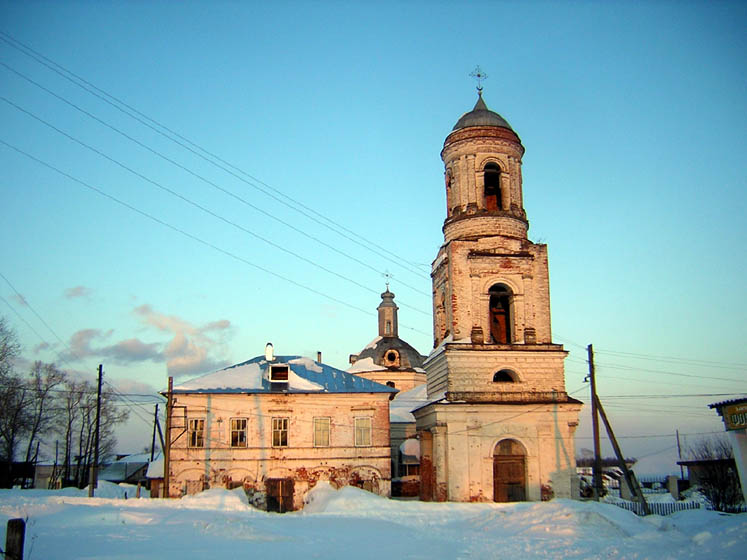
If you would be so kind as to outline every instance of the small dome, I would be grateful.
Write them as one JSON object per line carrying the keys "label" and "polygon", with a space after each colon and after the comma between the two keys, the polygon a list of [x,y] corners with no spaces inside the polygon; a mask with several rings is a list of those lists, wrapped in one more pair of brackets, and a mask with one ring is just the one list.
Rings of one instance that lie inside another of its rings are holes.
{"label": "small dome", "polygon": [[406,342],[397,337],[378,337],[357,355],[357,360],[362,360],[366,358],[371,358],[374,364],[392,369],[402,370],[415,369],[422,369],[424,361],[426,357],[421,354]]}
{"label": "small dome", "polygon": [[513,131],[509,123],[499,114],[489,110],[482,97],[481,91],[479,94],[478,100],[471,112],[464,114],[453,127],[452,131],[475,126],[492,126],[504,128]]}

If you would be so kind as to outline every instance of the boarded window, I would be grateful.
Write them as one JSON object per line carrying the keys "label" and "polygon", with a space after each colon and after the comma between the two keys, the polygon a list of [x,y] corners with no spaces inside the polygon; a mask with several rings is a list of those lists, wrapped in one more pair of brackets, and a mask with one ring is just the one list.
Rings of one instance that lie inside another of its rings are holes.
{"label": "boarded window", "polygon": [[247,447],[247,419],[243,418],[231,418],[231,447]]}
{"label": "boarded window", "polygon": [[204,447],[204,433],[205,419],[189,419],[188,423],[189,445],[191,447],[195,447],[200,448]]}
{"label": "boarded window", "polygon": [[289,419],[284,417],[274,417],[272,420],[272,447],[284,447],[288,446],[288,424]]}
{"label": "boarded window", "polygon": [[326,417],[314,418],[314,447],[326,447],[330,445],[330,418]]}
{"label": "boarded window", "polygon": [[371,417],[355,417],[355,446],[371,446],[372,422]]}

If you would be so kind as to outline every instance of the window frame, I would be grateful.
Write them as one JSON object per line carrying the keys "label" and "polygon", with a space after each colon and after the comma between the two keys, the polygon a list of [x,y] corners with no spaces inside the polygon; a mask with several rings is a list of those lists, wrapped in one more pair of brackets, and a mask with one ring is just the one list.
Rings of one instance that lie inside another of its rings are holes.
{"label": "window frame", "polygon": [[272,417],[271,446],[275,448],[281,448],[288,447],[289,417]]}
{"label": "window frame", "polygon": [[188,437],[187,444],[189,448],[205,448],[205,418],[203,417],[188,418]]}
{"label": "window frame", "polygon": [[[356,416],[354,419],[354,447],[372,447],[372,438],[373,424],[371,416]],[[359,423],[363,423],[367,421],[368,426],[360,426]],[[367,434],[367,438],[363,438],[364,434]]]}
{"label": "window frame", "polygon": [[[330,447],[331,443],[331,417],[313,417],[313,447]],[[326,421],[326,443],[320,442],[317,440],[318,435],[325,436],[325,429],[319,427],[324,425],[324,421]]]}
{"label": "window frame", "polygon": [[[229,446],[234,449],[239,448],[244,448],[248,447],[248,419],[245,417],[233,417],[228,421],[230,422],[229,429]],[[234,444],[234,432],[240,435],[243,431],[243,444]],[[243,421],[244,424],[243,429],[234,428],[234,421]]]}

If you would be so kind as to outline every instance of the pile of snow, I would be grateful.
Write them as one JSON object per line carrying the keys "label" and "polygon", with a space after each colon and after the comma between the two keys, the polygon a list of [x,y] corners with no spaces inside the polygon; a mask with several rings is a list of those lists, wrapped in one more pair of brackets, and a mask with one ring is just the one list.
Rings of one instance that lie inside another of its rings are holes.
{"label": "pile of snow", "polygon": [[357,373],[375,371],[380,371],[388,369],[375,363],[372,357],[367,357],[362,359],[357,360],[351,367],[346,370],[348,374],[349,373],[353,374]]}
{"label": "pile of snow", "polygon": [[610,504],[565,500],[504,504],[482,503],[431,503],[389,500],[350,486],[337,490],[322,481],[307,494],[305,510],[288,514],[267,513],[251,508],[242,490],[212,490],[180,499],[122,499],[124,490],[101,485],[101,494],[111,491],[120,498],[87,498],[85,491],[0,490],[0,543],[4,541],[7,519],[18,517],[26,518],[26,558],[85,559],[144,559],[181,560],[185,558],[272,558],[295,559],[322,558],[331,560],[396,558],[453,559],[536,558],[679,559],[696,558],[742,559],[747,548],[747,514],[725,515],[706,510],[683,511],[667,517],[653,516],[641,517]]}

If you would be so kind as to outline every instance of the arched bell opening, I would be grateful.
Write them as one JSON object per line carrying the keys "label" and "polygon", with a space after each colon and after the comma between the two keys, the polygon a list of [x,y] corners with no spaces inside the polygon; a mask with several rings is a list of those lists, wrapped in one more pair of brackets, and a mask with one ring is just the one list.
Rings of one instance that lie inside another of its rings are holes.
{"label": "arched bell opening", "polygon": [[495,284],[489,290],[489,313],[490,333],[493,344],[512,344],[512,323],[511,308],[512,292],[505,284]]}
{"label": "arched bell opening", "polygon": [[498,165],[494,163],[487,163],[484,169],[484,201],[486,210],[491,211],[496,211],[502,209],[501,176],[501,171]]}

